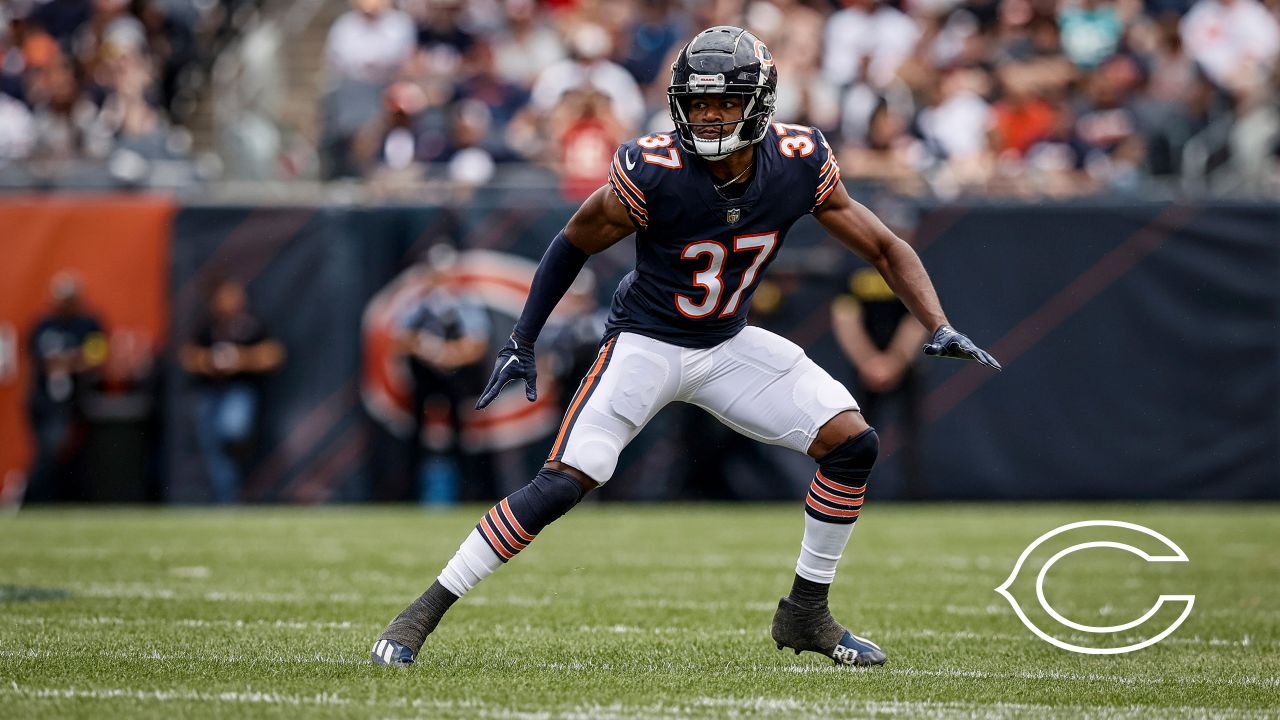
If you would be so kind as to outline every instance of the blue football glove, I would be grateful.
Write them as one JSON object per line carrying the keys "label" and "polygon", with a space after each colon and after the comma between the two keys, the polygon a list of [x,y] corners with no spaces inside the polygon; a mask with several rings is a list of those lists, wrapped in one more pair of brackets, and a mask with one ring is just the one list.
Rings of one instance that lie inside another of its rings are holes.
{"label": "blue football glove", "polygon": [[1002,369],[998,361],[990,354],[977,346],[965,335],[946,325],[942,325],[935,332],[930,342],[924,345],[923,351],[926,355],[966,360],[972,360],[998,371]]}
{"label": "blue football glove", "polygon": [[476,409],[483,409],[494,399],[508,382],[521,378],[525,379],[525,393],[528,401],[533,402],[537,399],[536,380],[537,373],[533,345],[518,341],[512,336],[498,354],[493,372],[476,405]]}

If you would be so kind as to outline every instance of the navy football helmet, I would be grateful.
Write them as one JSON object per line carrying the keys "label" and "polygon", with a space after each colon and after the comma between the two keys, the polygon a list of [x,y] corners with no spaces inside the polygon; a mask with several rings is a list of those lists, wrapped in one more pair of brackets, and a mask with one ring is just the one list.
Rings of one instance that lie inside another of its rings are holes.
{"label": "navy football helmet", "polygon": [[[761,40],[749,31],[733,26],[716,26],[700,32],[680,52],[672,67],[672,78],[667,92],[670,110],[681,145],[686,151],[710,160],[718,160],[763,138],[773,115],[776,97],[777,73],[771,53]],[[694,123],[689,120],[689,109],[692,98],[709,94],[735,94],[743,97],[743,118],[733,123]],[[699,137],[695,131],[707,127],[721,127],[728,124],[734,126],[721,138],[708,139]]]}

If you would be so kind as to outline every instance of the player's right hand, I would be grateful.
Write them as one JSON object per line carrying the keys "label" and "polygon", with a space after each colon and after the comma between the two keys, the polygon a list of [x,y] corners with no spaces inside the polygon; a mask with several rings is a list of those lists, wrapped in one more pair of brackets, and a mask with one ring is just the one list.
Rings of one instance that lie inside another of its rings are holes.
{"label": "player's right hand", "polygon": [[980,348],[966,336],[948,325],[942,325],[935,332],[930,342],[923,347],[924,353],[927,355],[974,361],[998,371],[1002,369],[1000,364],[991,354]]}
{"label": "player's right hand", "polygon": [[498,354],[492,374],[476,405],[477,410],[484,408],[496,397],[508,382],[522,377],[525,381],[525,393],[528,401],[533,402],[537,399],[536,380],[537,375],[533,344],[516,340],[513,335]]}

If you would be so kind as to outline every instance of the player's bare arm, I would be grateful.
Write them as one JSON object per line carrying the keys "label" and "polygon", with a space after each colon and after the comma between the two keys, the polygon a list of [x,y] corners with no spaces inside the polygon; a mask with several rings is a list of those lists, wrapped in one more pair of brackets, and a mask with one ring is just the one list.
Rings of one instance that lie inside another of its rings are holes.
{"label": "player's bare arm", "polygon": [[853,199],[842,185],[837,184],[834,190],[814,212],[814,216],[836,239],[876,268],[898,297],[921,323],[933,332],[932,341],[924,347],[926,354],[972,360],[997,370],[1002,368],[994,357],[950,326],[933,285],[919,257],[911,247],[888,228],[868,209]]}
{"label": "player's bare arm", "polygon": [[580,207],[571,218],[564,231],[568,241],[587,254],[592,255],[603,251],[635,232],[635,228],[625,208],[610,186],[606,184],[597,189]]}

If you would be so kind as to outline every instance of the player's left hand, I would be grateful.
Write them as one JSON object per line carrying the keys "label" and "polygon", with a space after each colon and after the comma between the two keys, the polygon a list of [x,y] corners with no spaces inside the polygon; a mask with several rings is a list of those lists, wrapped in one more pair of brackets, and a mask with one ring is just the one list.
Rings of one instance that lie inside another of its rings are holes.
{"label": "player's left hand", "polygon": [[536,363],[532,343],[521,342],[511,337],[498,354],[492,374],[476,405],[477,410],[484,408],[494,399],[508,382],[521,378],[525,379],[525,391],[527,400],[533,402],[537,399],[536,382]]}
{"label": "player's left hand", "polygon": [[927,355],[967,360],[972,360],[998,371],[1002,369],[1001,365],[991,354],[980,348],[966,336],[948,325],[942,325],[935,332],[930,342],[924,345],[923,351]]}

